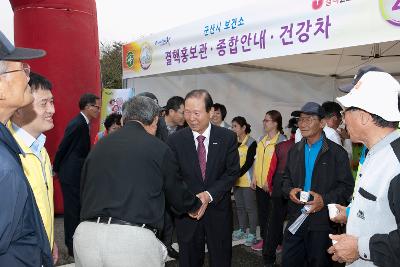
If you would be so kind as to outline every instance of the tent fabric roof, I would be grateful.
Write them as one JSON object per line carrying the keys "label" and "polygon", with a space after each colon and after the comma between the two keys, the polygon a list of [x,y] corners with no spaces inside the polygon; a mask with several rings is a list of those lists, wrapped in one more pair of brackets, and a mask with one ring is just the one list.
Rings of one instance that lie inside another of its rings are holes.
{"label": "tent fabric roof", "polygon": [[328,76],[335,77],[339,79],[353,77],[357,72],[360,66],[370,64],[378,66],[386,71],[395,75],[400,75],[400,41],[392,41],[388,42],[351,47],[317,52],[256,60],[243,62],[237,65],[250,67],[261,68],[293,72],[319,76]]}

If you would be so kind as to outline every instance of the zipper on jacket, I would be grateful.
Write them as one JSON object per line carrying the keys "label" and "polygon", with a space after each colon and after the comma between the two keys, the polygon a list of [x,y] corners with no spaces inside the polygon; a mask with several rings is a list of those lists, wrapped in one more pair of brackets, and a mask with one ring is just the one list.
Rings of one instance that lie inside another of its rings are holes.
{"label": "zipper on jacket", "polygon": [[[31,154],[40,162],[42,173],[46,187],[46,193],[48,204],[48,208],[50,211],[51,213],[51,206],[49,196],[49,190],[47,178],[45,170],[45,167],[46,159],[43,160],[45,161],[43,164],[42,162],[38,156],[35,154],[30,152],[26,154]],[[50,231],[50,238],[52,238],[54,239],[53,226],[54,228],[54,214],[49,218],[51,218]],[[54,243],[54,240],[50,240],[49,239],[50,247],[52,247],[51,241]]]}

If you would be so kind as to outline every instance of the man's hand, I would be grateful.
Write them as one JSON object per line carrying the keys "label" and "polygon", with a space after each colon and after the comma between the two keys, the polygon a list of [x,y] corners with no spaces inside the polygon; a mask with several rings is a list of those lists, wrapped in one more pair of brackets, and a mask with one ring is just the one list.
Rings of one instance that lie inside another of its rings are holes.
{"label": "man's hand", "polygon": [[59,254],[57,244],[56,246],[56,242],[54,242],[53,245],[52,255],[53,261],[54,266],[57,262],[59,258]]}
{"label": "man's hand", "polygon": [[311,205],[311,209],[307,212],[308,214],[318,212],[324,207],[324,202],[321,195],[312,191],[309,191],[310,195],[313,196],[314,199],[313,200],[306,203],[307,205]]}
{"label": "man's hand", "polygon": [[202,205],[196,213],[189,213],[189,216],[194,219],[200,220],[204,214],[206,209],[208,205],[211,200],[210,197],[207,192],[204,191],[196,195],[201,201],[202,203]]}
{"label": "man's hand", "polygon": [[292,189],[291,190],[289,194],[289,196],[292,201],[293,202],[297,204],[303,204],[297,197],[296,195],[303,190],[299,188],[294,188]]}
{"label": "man's hand", "polygon": [[331,218],[332,221],[336,223],[343,223],[343,224],[347,223],[346,208],[345,206],[342,206],[338,204],[336,204],[337,209],[338,207],[339,213],[339,214],[333,218]]}
{"label": "man's hand", "polygon": [[351,263],[355,261],[359,258],[358,245],[358,239],[357,237],[345,234],[340,234],[342,235],[329,235],[329,237],[333,240],[337,241],[337,243],[336,243],[328,249],[328,253],[333,254],[332,259],[341,263],[345,262],[347,263]]}
{"label": "man's hand", "polygon": [[256,188],[256,180],[257,179],[253,178],[250,185],[251,189],[255,190]]}

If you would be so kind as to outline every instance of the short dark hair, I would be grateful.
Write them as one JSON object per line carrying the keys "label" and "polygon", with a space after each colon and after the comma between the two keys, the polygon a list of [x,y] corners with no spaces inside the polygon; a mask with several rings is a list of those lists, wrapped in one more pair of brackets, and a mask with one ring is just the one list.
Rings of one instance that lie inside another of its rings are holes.
{"label": "short dark hair", "polygon": [[247,123],[246,119],[245,118],[241,116],[237,116],[232,119],[232,123],[235,122],[241,126],[241,127],[246,126],[245,133],[248,134],[251,132],[251,125]]}
{"label": "short dark hair", "polygon": [[84,93],[80,98],[79,102],[79,106],[80,110],[84,110],[87,105],[94,104],[96,103],[96,100],[100,99],[99,97],[91,93]]}
{"label": "short dark hair", "polygon": [[328,118],[335,116],[338,118],[341,118],[341,111],[343,110],[341,106],[336,102],[331,101],[327,101],[322,104],[322,108],[324,109],[325,113],[325,117]]}
{"label": "short dark hair", "polygon": [[50,81],[48,80],[43,76],[39,74],[34,72],[30,72],[30,76],[29,85],[30,86],[32,91],[35,91],[39,89],[39,88],[45,90],[52,90],[52,85]]}
{"label": "short dark hair", "polygon": [[225,106],[224,105],[219,103],[216,103],[212,106],[214,107],[214,111],[219,110],[221,112],[222,120],[224,120],[227,114],[227,110]]}
{"label": "short dark hair", "polygon": [[356,111],[358,110],[363,111],[370,114],[372,118],[373,123],[377,126],[381,128],[386,128],[397,129],[399,124],[399,122],[397,121],[391,122],[393,121],[387,121],[381,117],[375,114],[369,112],[357,107],[351,106],[353,107],[346,108],[345,112],[346,111]]}
{"label": "short dark hair", "polygon": [[206,112],[210,112],[210,111],[213,106],[213,101],[208,91],[204,89],[195,89],[197,90],[193,90],[188,93],[185,98],[185,101],[190,98],[199,98],[204,97],[205,106]]}
{"label": "short dark hair", "polygon": [[372,117],[374,124],[379,127],[384,128],[388,128],[397,129],[399,124],[399,122],[398,121],[394,122],[390,122],[385,120],[381,117],[375,114],[370,113]]}
{"label": "short dark hair", "polygon": [[292,119],[289,119],[288,123],[287,128],[289,128],[292,130],[290,131],[292,134],[296,133],[296,132],[298,128],[298,118],[294,117],[290,118]]}
{"label": "short dark hair", "polygon": [[106,118],[104,122],[104,125],[107,130],[114,124],[121,125],[121,119],[122,115],[117,113],[110,113]]}
{"label": "short dark hair", "polygon": [[180,106],[183,105],[184,105],[184,101],[185,101],[182,97],[178,96],[174,96],[169,99],[168,100],[166,105],[165,108],[166,115],[169,115],[169,110],[171,109],[175,111],[179,110]]}

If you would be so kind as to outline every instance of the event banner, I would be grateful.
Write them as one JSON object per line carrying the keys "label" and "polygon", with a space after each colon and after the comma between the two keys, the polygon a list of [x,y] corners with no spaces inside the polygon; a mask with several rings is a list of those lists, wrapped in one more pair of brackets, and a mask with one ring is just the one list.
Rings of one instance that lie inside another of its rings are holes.
{"label": "event banner", "polygon": [[160,33],[154,34],[124,45],[123,50],[123,78],[131,78],[189,69],[289,55],[397,40],[400,36],[400,0],[296,0],[294,1],[263,1],[249,6],[210,17]]}
{"label": "event banner", "polygon": [[102,89],[102,105],[101,112],[100,127],[100,131],[104,131],[105,130],[104,125],[104,121],[107,116],[112,113],[117,113],[121,114],[122,112],[122,106],[124,102],[131,98],[135,95],[135,90],[132,88],[128,88],[126,89]]}

